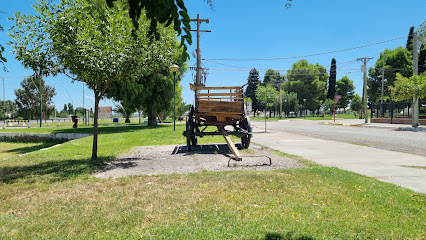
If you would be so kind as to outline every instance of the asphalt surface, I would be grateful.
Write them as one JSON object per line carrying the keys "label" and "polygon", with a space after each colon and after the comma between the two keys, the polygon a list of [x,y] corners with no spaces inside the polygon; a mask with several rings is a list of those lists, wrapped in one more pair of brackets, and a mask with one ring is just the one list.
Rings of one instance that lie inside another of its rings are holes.
{"label": "asphalt surface", "polygon": [[[327,124],[334,121],[320,121],[298,120],[293,120],[267,121],[266,125],[267,131],[279,131],[309,136],[325,140],[329,140],[348,143],[367,145],[371,147],[388,150],[426,156],[426,131],[397,131],[398,128],[406,128],[410,127],[409,125],[389,124],[367,124],[362,127],[358,126],[349,126],[352,125],[363,124],[364,120],[353,119],[349,120],[336,120],[336,123],[344,124],[343,126]],[[265,130],[265,124],[261,121],[252,121],[251,124],[261,132]]]}
{"label": "asphalt surface", "polygon": [[[297,121],[286,120],[288,121],[267,122],[267,130],[265,134],[264,123],[252,121],[253,133],[253,142],[262,145],[287,153],[301,156],[311,161],[327,166],[336,167],[368,176],[386,182],[392,183],[422,193],[426,193],[426,161],[424,145],[426,136],[426,132],[394,131],[400,126],[390,126],[369,124],[362,126],[350,126],[361,122],[340,121],[338,125],[326,124],[327,122],[297,120]],[[404,153],[409,149],[417,154]],[[421,143],[410,143],[417,140]]]}

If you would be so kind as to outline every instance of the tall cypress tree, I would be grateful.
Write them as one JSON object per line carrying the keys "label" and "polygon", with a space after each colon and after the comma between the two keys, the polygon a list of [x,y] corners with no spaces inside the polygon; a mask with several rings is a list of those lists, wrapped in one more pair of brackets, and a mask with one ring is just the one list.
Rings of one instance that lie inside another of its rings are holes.
{"label": "tall cypress tree", "polygon": [[331,62],[330,73],[328,84],[328,89],[327,98],[330,99],[334,99],[335,94],[336,90],[336,78],[337,72],[336,61],[334,57]]}
{"label": "tall cypress tree", "polygon": [[255,114],[256,112],[259,108],[258,99],[257,101],[256,95],[256,91],[259,84],[260,84],[259,73],[254,67],[252,70],[251,68],[247,81],[248,79],[248,85],[244,94],[244,97],[249,97],[252,101],[252,110],[253,110]]}
{"label": "tall cypress tree", "polygon": [[422,42],[419,55],[418,72],[420,74],[424,72],[426,72],[426,47]]}
{"label": "tall cypress tree", "polygon": [[407,39],[406,48],[410,51],[408,52],[414,53],[412,52],[413,50],[413,40],[414,26],[411,26],[409,32],[409,34]]}

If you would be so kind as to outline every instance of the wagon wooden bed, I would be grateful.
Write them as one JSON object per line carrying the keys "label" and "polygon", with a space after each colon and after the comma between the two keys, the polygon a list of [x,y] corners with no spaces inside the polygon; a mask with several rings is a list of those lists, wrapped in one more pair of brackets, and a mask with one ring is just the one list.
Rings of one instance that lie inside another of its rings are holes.
{"label": "wagon wooden bed", "polygon": [[[190,84],[191,89],[195,92],[195,105],[191,105],[186,123],[186,130],[183,134],[187,139],[187,145],[188,151],[191,151],[191,146],[197,145],[197,137],[201,137],[209,135],[223,135],[229,147],[234,155],[233,159],[240,161],[241,159],[241,155],[229,137],[229,135],[235,135],[241,138],[241,144],[243,148],[248,148],[250,144],[251,132],[251,128],[249,119],[246,115],[244,110],[243,91],[244,86],[218,87],[206,87],[202,85],[198,85]],[[213,132],[206,132],[208,126],[217,126],[217,131]],[[224,127],[228,125],[233,126],[233,131],[227,130]]]}

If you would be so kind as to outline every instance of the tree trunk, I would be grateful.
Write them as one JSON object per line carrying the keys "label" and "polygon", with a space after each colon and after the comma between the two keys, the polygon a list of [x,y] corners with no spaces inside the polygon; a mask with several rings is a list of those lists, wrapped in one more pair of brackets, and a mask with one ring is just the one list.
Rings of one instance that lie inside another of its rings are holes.
{"label": "tree trunk", "polygon": [[141,125],[141,109],[138,110],[139,120],[139,125]]}
{"label": "tree trunk", "polygon": [[97,91],[94,91],[95,99],[94,119],[93,138],[93,142],[92,155],[91,159],[93,160],[97,160],[97,155],[98,137],[98,111],[100,98],[98,95]]}
{"label": "tree trunk", "polygon": [[126,116],[125,123],[130,123],[131,121],[130,122],[130,117],[128,116]]}
{"label": "tree trunk", "polygon": [[153,112],[149,112],[148,115],[148,125],[151,126],[156,126],[157,124],[156,114]]}

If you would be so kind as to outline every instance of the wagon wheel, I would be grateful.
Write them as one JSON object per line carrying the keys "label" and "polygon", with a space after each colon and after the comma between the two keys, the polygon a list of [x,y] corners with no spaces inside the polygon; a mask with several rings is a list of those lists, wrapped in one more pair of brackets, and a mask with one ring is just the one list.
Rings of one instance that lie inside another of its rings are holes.
{"label": "wagon wheel", "polygon": [[199,133],[199,130],[197,125],[194,121],[193,123],[193,136],[191,138],[192,146],[196,146],[197,144],[197,138],[196,133]]}
{"label": "wagon wheel", "polygon": [[[192,146],[196,146],[197,144],[197,140],[196,131],[198,134],[199,130],[196,121],[195,116],[193,105],[192,107],[191,105],[189,114],[190,124],[190,140],[192,144]],[[189,140],[187,140],[187,144],[189,144]]]}
{"label": "wagon wheel", "polygon": [[187,150],[190,151],[191,151],[191,142],[190,144],[191,136],[191,131],[192,133],[191,124],[191,120],[188,116],[186,123],[186,130],[187,146]]}
{"label": "wagon wheel", "polygon": [[249,148],[250,142],[250,137],[248,133],[244,133],[241,135],[241,139],[242,147],[245,149]]}
{"label": "wagon wheel", "polygon": [[244,119],[239,122],[239,127],[246,131],[245,132],[241,134],[241,139],[242,147],[245,149],[249,148],[251,137],[251,131],[252,131],[250,123],[248,118]]}

